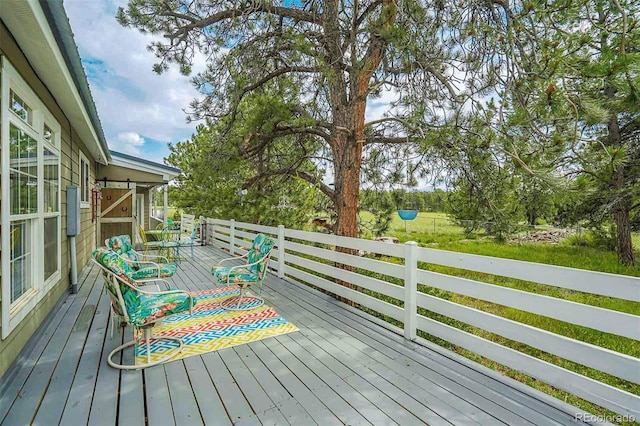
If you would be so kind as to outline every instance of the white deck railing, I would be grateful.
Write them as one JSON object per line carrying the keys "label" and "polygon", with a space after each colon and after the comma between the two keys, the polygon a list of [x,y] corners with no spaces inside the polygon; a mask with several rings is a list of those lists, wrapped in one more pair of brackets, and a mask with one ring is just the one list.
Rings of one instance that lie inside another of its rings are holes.
{"label": "white deck railing", "polygon": [[[442,274],[418,268],[418,261],[500,276],[640,303],[640,278],[604,273],[419,247],[416,243],[396,244],[274,227],[223,220],[201,218],[204,242],[227,249],[233,254],[242,252],[257,232],[268,234],[277,242],[270,265],[280,277],[290,277],[343,297],[402,323],[404,337],[414,340],[419,330],[476,353],[620,414],[640,418],[640,397],[633,394],[419,314],[418,307],[431,311],[560,357],[635,383],[640,383],[640,359],[534,327],[418,291],[419,284],[632,339],[640,345],[640,317],[630,314],[479,281]],[[401,259],[400,264],[343,253],[317,246],[340,247]],[[377,273],[401,283],[402,285],[319,262],[312,258],[334,262]],[[398,300],[397,305],[364,293],[361,288]],[[336,283],[333,278],[357,285],[354,289]]]}

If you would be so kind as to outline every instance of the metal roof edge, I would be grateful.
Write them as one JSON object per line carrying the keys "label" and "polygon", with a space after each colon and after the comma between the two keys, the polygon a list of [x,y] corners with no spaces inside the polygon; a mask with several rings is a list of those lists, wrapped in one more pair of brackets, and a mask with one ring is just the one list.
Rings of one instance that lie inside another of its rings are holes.
{"label": "metal roof edge", "polygon": [[[122,159],[148,166],[158,169],[177,175],[182,173],[181,169],[144,159],[139,158],[131,155],[111,150],[109,150],[112,160]],[[114,163],[110,161],[110,165]]]}

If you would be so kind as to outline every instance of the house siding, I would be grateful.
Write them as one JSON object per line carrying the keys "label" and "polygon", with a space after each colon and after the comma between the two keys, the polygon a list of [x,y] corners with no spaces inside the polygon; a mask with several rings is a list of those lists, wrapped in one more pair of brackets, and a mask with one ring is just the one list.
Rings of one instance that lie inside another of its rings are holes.
{"label": "house siding", "polygon": [[[39,97],[42,102],[60,124],[62,128],[60,153],[61,197],[61,278],[26,317],[6,338],[0,341],[0,376],[3,375],[32,335],[55,306],[62,295],[69,291],[69,249],[66,234],[66,186],[72,184],[79,185],[79,150],[82,150],[91,163],[91,180],[95,179],[97,168],[95,160],[84,146],[80,138],[67,119],[48,89],[36,74],[4,24],[0,22],[0,52],[16,69],[23,79]],[[76,238],[77,262],[78,270],[81,270],[90,258],[91,252],[96,246],[96,226],[92,219],[91,209],[81,209],[81,233]]]}

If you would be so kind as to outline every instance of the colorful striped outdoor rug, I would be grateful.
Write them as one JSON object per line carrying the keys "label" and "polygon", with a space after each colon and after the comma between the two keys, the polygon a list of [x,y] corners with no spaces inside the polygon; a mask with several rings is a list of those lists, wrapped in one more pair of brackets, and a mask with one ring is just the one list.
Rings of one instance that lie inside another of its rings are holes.
{"label": "colorful striped outdoor rug", "polygon": [[[239,293],[238,287],[224,287],[211,290],[200,291],[191,293],[196,300],[192,316],[188,314],[174,316],[164,319],[161,325],[154,328],[154,335],[177,337],[183,341],[183,350],[172,359],[174,360],[184,358],[275,336],[297,331],[297,327],[278,314],[274,308],[264,305],[249,310],[235,311],[225,310],[219,307],[219,302]],[[175,342],[152,341],[151,348],[153,360],[165,353],[175,349]],[[136,345],[136,364],[144,363],[146,359],[145,345]],[[244,308],[248,308],[259,303],[255,298],[250,298],[240,306]]]}

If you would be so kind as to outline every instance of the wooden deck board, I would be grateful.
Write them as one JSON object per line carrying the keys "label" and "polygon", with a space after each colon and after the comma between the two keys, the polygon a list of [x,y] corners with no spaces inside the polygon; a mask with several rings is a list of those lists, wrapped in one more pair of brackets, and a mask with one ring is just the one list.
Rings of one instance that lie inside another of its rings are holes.
{"label": "wooden deck board", "polygon": [[90,290],[89,286],[83,286],[76,295],[69,296],[66,301],[71,305],[51,337],[34,366],[27,379],[22,386],[8,413],[1,422],[8,425],[19,425],[30,424],[38,412],[41,401],[45,394],[65,346]]}
{"label": "wooden deck board", "polygon": [[[124,332],[119,326],[114,332],[113,338],[108,337],[109,331],[105,332],[104,344],[98,369],[96,383],[92,397],[88,424],[95,425],[111,425],[116,424],[118,416],[118,392],[120,385],[120,372],[108,366],[107,362],[107,358],[111,351],[123,343]],[[121,362],[121,357],[114,357],[114,361]],[[69,425],[73,425],[77,424],[71,419]],[[105,330],[109,325],[108,320],[105,323]],[[110,301],[108,303],[110,307]]]}
{"label": "wooden deck board", "polygon": [[[351,368],[345,371],[338,366],[334,364],[334,368],[353,381],[353,376],[368,377],[372,386],[385,389],[384,395],[392,395],[396,398],[402,398],[401,402],[396,400],[398,404],[413,406],[418,412],[417,417],[432,423],[444,423],[442,417],[452,420],[464,419],[464,423],[478,423],[447,404],[434,397],[429,392],[433,386],[422,389],[412,386],[411,382],[394,374],[390,367],[394,360],[388,359],[381,362],[370,357],[366,349],[359,347],[360,343],[346,335],[330,335],[323,332],[322,318],[318,317],[314,320],[320,322],[320,327],[314,327],[319,331],[315,332],[311,331],[311,327],[306,327],[302,334],[317,342],[323,342],[322,347],[327,350],[330,348],[329,358],[341,359],[343,363]],[[428,399],[420,402],[424,407],[417,406],[414,401],[408,401],[404,395],[414,398],[410,395],[430,395]],[[306,318],[291,319],[296,323],[300,323],[309,326],[311,319],[307,313]],[[388,384],[402,384],[392,391]],[[363,383],[359,381],[358,388],[363,387]],[[398,419],[402,424],[408,419]],[[424,411],[427,406],[429,411]],[[448,392],[446,396],[452,396]]]}
{"label": "wooden deck board", "polygon": [[[414,350],[405,346],[404,342],[398,342],[397,335],[389,338],[378,337],[379,328],[372,332],[371,324],[359,324],[351,321],[355,315],[347,315],[342,311],[335,315],[322,315],[334,329],[343,330],[338,336],[338,341],[355,336],[364,342],[361,350],[380,362],[378,370],[384,374],[390,367],[404,376],[402,378],[391,380],[396,382],[421,381],[424,391],[435,392],[446,397],[448,402],[462,404],[462,408],[467,415],[474,414],[466,401],[473,401],[479,408],[499,417],[508,424],[520,424],[535,423],[556,424],[554,420],[508,398],[484,386],[468,380],[462,385],[450,379],[451,375],[461,377],[454,369],[438,364],[434,367],[427,362],[415,362],[425,357],[416,355]],[[333,305],[333,301],[324,300],[320,297],[313,302],[315,295],[307,295],[297,301],[302,304],[309,304],[308,309],[329,313],[334,311],[332,306],[327,310],[320,309],[326,304]],[[300,297],[292,287],[285,291],[280,291],[279,294],[286,294],[286,297]],[[479,423],[484,423],[488,420],[481,411],[474,415]],[[325,333],[330,327],[319,327],[320,332]],[[452,413],[443,415],[448,419],[453,419]],[[375,347],[378,351],[367,351],[371,347]],[[500,403],[505,404],[508,408],[503,407]],[[389,362],[390,357],[395,362]],[[463,385],[469,386],[473,391]]]}
{"label": "wooden deck board", "polygon": [[241,345],[234,348],[235,351],[258,382],[263,389],[267,390],[268,395],[273,403],[285,417],[290,424],[295,425],[303,424],[307,425],[316,424],[311,417],[284,387],[272,372],[268,368],[257,356],[248,345]]}
{"label": "wooden deck board", "polygon": [[[222,350],[220,354],[222,361],[243,393],[248,402],[258,417],[263,413],[276,407],[265,391],[238,355],[234,350]],[[285,420],[283,416],[281,420]]]}
{"label": "wooden deck board", "polygon": [[[148,404],[149,395],[154,396],[159,392],[164,394],[166,391],[166,381],[156,384],[151,382],[150,377],[154,377],[155,370],[149,369],[145,372],[146,384],[143,389],[143,372],[134,370],[124,371],[120,373],[120,380],[118,408],[118,418],[120,423],[133,426],[141,425],[145,425],[145,394],[147,397],[147,406]],[[163,421],[156,424],[171,424],[166,421],[173,418],[171,410],[163,411],[164,405],[161,403],[152,407],[156,410],[149,410],[152,416],[163,416],[157,418]],[[122,352],[121,362],[126,365],[133,364],[134,358],[133,350],[126,350]],[[132,327],[126,327],[123,332],[123,341],[127,342],[133,339]],[[162,369],[162,366],[156,368]]]}
{"label": "wooden deck board", "polygon": [[282,384],[298,403],[302,406],[315,422],[322,425],[341,424],[335,416],[305,384],[301,379],[297,376],[271,351],[265,346],[264,341],[254,342],[249,344],[254,352],[261,360],[264,364],[269,366],[269,368]]}
{"label": "wooden deck board", "polygon": [[229,417],[233,423],[255,418],[255,413],[247,401],[222,360],[220,352],[232,350],[231,348],[215,352],[204,354],[202,358],[209,375],[215,384]]}
{"label": "wooden deck board", "polygon": [[[534,423],[539,422],[546,424],[575,425],[574,418],[535,398],[524,394],[477,371],[467,367],[447,357],[418,345],[407,342],[414,348],[407,347],[401,351],[413,362],[407,365],[411,371],[431,375],[435,373],[438,381],[444,384],[450,383],[450,379],[456,384],[472,391],[468,394],[469,400],[475,400],[474,394],[497,403],[509,410],[520,413],[521,417],[528,419]],[[367,330],[371,326],[365,319],[348,311],[344,316],[349,318],[360,324],[360,330]],[[377,329],[378,334],[389,336],[382,338],[392,342],[395,335],[389,331]],[[446,368],[449,376],[443,376],[442,372],[432,366],[433,361]],[[460,391],[456,386],[450,390],[458,395]]]}
{"label": "wooden deck board", "polygon": [[204,425],[194,393],[185,370],[185,366],[183,360],[164,364],[164,369],[166,374],[175,422],[177,426]]}
{"label": "wooden deck board", "polygon": [[[97,305],[94,319],[92,322],[91,327],[74,380],[71,386],[71,390],[67,399],[61,421],[61,425],[70,425],[80,423],[86,423],[89,418],[91,406],[98,376],[105,336],[109,332],[107,327],[110,305],[109,297],[100,291],[100,297]],[[97,287],[102,288],[101,284]]]}
{"label": "wooden deck board", "polygon": [[[48,344],[55,331],[65,317],[67,312],[71,305],[66,298],[61,298],[53,309],[47,320],[41,324],[38,331],[29,340],[16,359],[13,364],[16,368],[10,368],[5,374],[0,381],[0,420],[4,418],[12,404],[21,387],[23,386],[42,353]],[[91,268],[86,268],[81,271],[78,283],[82,283],[90,273]]]}
{"label": "wooden deck board", "polygon": [[[264,288],[265,302],[298,327],[300,331],[177,361],[139,371],[119,371],[107,366],[106,357],[116,346],[132,338],[131,328],[117,329],[113,339],[109,338],[109,299],[102,291],[102,278],[92,264],[82,271],[79,294],[65,297],[25,347],[18,360],[0,380],[0,423],[10,426],[28,424],[34,419],[37,424],[89,425],[176,425],[345,424],[402,425],[425,424],[575,424],[571,416],[528,393],[524,393],[444,354],[407,340],[352,311],[331,297],[294,282],[268,275]],[[170,280],[172,287],[193,291],[218,287],[210,273],[210,267],[229,254],[211,247],[196,247],[196,260],[188,256],[180,262],[177,274]],[[132,363],[133,350],[125,350],[122,362]]]}
{"label": "wooden deck board", "polygon": [[[313,336],[314,340],[321,338],[332,344],[337,348],[341,348],[355,363],[364,363],[365,367],[375,372],[390,383],[403,383],[403,389],[399,392],[408,391],[413,395],[421,395],[424,403],[441,417],[458,422],[484,424],[494,418],[477,408],[461,397],[466,396],[471,396],[467,389],[459,386],[451,386],[455,383],[450,381],[444,376],[433,377],[428,369],[423,368],[418,372],[408,369],[415,361],[401,356],[395,351],[387,350],[385,346],[381,345],[365,332],[356,334],[357,338],[353,338],[354,330],[346,331],[340,328],[339,320],[331,318],[330,314],[322,316],[322,303],[320,300],[317,305],[308,309],[313,310],[317,309],[318,316],[317,321],[327,321],[320,327],[316,327],[318,337]],[[498,406],[493,406],[493,411],[498,410],[504,419],[510,424],[514,422],[521,424],[527,423],[525,420]],[[286,297],[292,298],[296,297],[294,289],[289,290]],[[332,335],[326,331],[330,326],[334,326]],[[308,314],[306,318],[300,318],[300,322],[310,321]],[[454,389],[443,389],[443,382]],[[370,351],[370,347],[375,347],[377,351]],[[440,419],[432,418],[432,422]],[[350,325],[344,325],[345,329]]]}
{"label": "wooden deck board", "polygon": [[[301,361],[342,398],[346,401],[361,415],[371,424],[393,424],[397,423],[363,395],[357,387],[353,387],[345,378],[337,375],[330,368],[325,365],[321,359],[324,354],[309,345],[300,344],[300,340],[305,337],[300,333],[296,333],[293,335],[282,336],[277,339],[285,343],[291,352],[297,355]],[[414,422],[419,419],[411,418]]]}
{"label": "wooden deck board", "polygon": [[206,369],[203,361],[201,357],[192,357],[184,359],[184,362],[189,381],[193,390],[203,421],[204,425],[231,425],[231,423],[215,386],[208,374],[203,374]]}
{"label": "wooden deck board", "polygon": [[91,291],[82,308],[56,366],[34,421],[35,424],[60,423],[69,393],[81,359],[88,355],[84,351],[89,329],[96,313],[96,308],[102,292],[102,285],[95,285],[97,274],[92,274],[94,278],[84,284]]}

